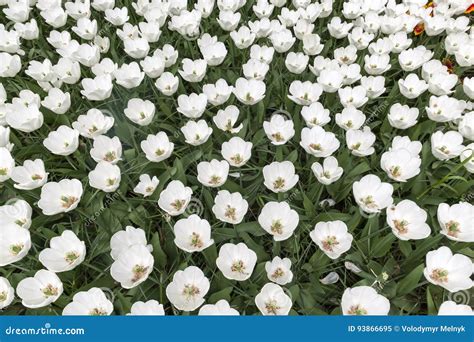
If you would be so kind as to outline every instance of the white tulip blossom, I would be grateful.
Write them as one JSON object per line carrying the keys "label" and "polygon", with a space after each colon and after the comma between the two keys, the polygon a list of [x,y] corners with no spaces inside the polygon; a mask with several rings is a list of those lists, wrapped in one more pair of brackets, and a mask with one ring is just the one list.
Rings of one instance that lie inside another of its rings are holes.
{"label": "white tulip blossom", "polygon": [[427,238],[431,233],[431,227],[426,223],[427,217],[427,212],[421,208],[414,202],[410,200],[401,200],[398,204],[389,206],[386,211],[387,217],[387,223],[391,228],[394,235],[401,240],[415,240]]}
{"label": "white tulip blossom", "polygon": [[166,295],[170,301],[178,310],[187,311],[193,311],[200,307],[205,302],[204,297],[209,290],[210,285],[209,281],[200,268],[193,266],[189,266],[183,270],[178,271],[173,275],[173,279],[166,288]]}
{"label": "white tulip blossom", "polygon": [[449,239],[454,241],[473,242],[474,240],[474,231],[472,228],[472,223],[474,219],[474,206],[467,202],[460,202],[450,206],[449,204],[443,203],[439,204],[437,211],[437,216],[438,222],[441,228],[441,233]]}
{"label": "white tulip blossom", "polygon": [[18,189],[26,190],[30,190],[41,187],[47,182],[48,172],[46,172],[43,160],[39,159],[34,160],[25,160],[23,165],[14,167],[11,172],[11,179],[15,182],[14,187]]}
{"label": "white tulip blossom", "polygon": [[440,286],[453,293],[462,290],[468,290],[473,286],[473,282],[471,279],[473,268],[472,262],[470,258],[461,254],[453,254],[449,247],[443,246],[435,250],[431,251],[426,254],[426,266],[423,272],[426,279],[431,283]]}
{"label": "white tulip blossom", "polygon": [[247,247],[244,243],[234,244],[227,243],[222,246],[219,251],[219,254],[216,260],[216,265],[226,278],[239,281],[243,281],[249,279],[253,272],[257,260],[257,256],[255,252]]}
{"label": "white tulip blossom", "polygon": [[391,205],[393,202],[393,187],[391,184],[382,182],[376,175],[369,174],[361,178],[360,181],[354,182],[352,188],[354,197],[357,203],[364,212],[371,213],[377,213]]}
{"label": "white tulip blossom", "polygon": [[267,278],[271,281],[277,284],[281,285],[285,285],[291,282],[293,278],[293,273],[291,270],[291,260],[287,258],[282,259],[276,255],[271,262],[269,261],[265,263],[265,270],[267,274]]}
{"label": "white tulip blossom", "polygon": [[31,238],[29,230],[24,228],[19,227],[18,225],[13,223],[9,223],[2,227],[2,238],[0,242],[0,266],[5,266],[19,261],[25,257],[28,253],[31,247]]}
{"label": "white tulip blossom", "polygon": [[138,301],[134,303],[131,307],[130,313],[126,314],[128,315],[135,316],[135,315],[142,316],[164,316],[165,314],[164,309],[162,304],[159,304],[159,302],[155,300],[149,300],[146,302]]}
{"label": "white tulip blossom", "polygon": [[81,182],[76,179],[65,179],[58,182],[47,182],[41,189],[40,199],[38,202],[38,207],[42,210],[44,215],[53,215],[64,212],[68,212],[75,209],[78,205],[81,199],[83,192],[83,188]]}
{"label": "white tulip blossom", "polygon": [[16,289],[18,296],[22,299],[22,303],[25,307],[32,308],[38,308],[46,306],[56,301],[60,297],[63,292],[63,284],[57,275],[50,271],[44,270],[40,270],[32,277],[26,278],[19,282]]}
{"label": "white tulip blossom", "polygon": [[142,174],[139,178],[139,183],[137,184],[133,190],[136,193],[143,195],[143,197],[147,197],[152,195],[156,189],[159,184],[159,179],[155,176],[151,177],[147,174]]}
{"label": "white tulip blossom", "polygon": [[462,304],[458,304],[452,301],[444,301],[439,308],[438,313],[439,316],[454,316],[458,315],[463,316],[472,316],[473,314],[473,309],[468,305]]}
{"label": "white tulip blossom", "polygon": [[229,163],[224,160],[219,161],[219,160],[214,159],[209,162],[205,161],[200,162],[197,166],[197,178],[199,182],[205,186],[212,187],[219,187],[223,185],[226,181],[228,177],[229,171]]}
{"label": "white tulip blossom", "polygon": [[165,132],[160,132],[155,135],[149,134],[147,138],[140,143],[140,146],[149,161],[155,162],[159,162],[164,160],[170,157],[174,149],[174,143],[170,142],[169,138]]}
{"label": "white tulip blossom", "polygon": [[88,176],[89,180],[89,185],[93,188],[101,190],[105,192],[112,192],[116,191],[120,184],[121,178],[121,172],[119,167],[106,161],[101,160],[96,166],[95,169],[90,172]]}
{"label": "white tulip blossom", "polygon": [[244,216],[247,212],[248,208],[248,202],[243,198],[241,194],[237,192],[231,193],[226,190],[220,190],[214,200],[214,204],[212,208],[212,211],[218,220],[232,224],[238,224],[242,222]]}
{"label": "white tulip blossom", "polygon": [[333,183],[339,180],[343,174],[343,168],[338,165],[338,160],[334,157],[332,156],[324,158],[322,166],[319,162],[314,162],[311,167],[311,169],[317,179],[321,184],[328,185]]}
{"label": "white tulip blossom", "polygon": [[227,141],[222,144],[221,153],[224,158],[231,166],[238,167],[245,165],[252,155],[252,151],[253,143],[245,141],[239,137],[234,137]]}
{"label": "white tulip blossom", "polygon": [[295,172],[295,168],[292,162],[288,161],[284,161],[282,162],[274,162],[270,164],[265,166],[262,171],[264,179],[264,185],[270,190],[275,193],[286,192],[290,190],[298,183],[299,177]]}
{"label": "white tulip blossom", "polygon": [[344,291],[341,302],[342,311],[344,315],[388,315],[390,308],[390,301],[382,295],[378,294],[372,287],[366,286],[356,286],[358,287],[348,288]]}
{"label": "white tulip blossom", "polygon": [[1,277],[0,278],[0,309],[3,309],[7,307],[11,304],[14,299],[15,295],[14,294],[14,289],[11,285],[7,278]]}
{"label": "white tulip blossom", "polygon": [[111,252],[111,256],[115,261],[125,251],[129,249],[131,246],[136,245],[146,246],[150,250],[152,246],[148,246],[146,238],[145,233],[141,228],[137,228],[130,226],[126,226],[125,230],[121,230],[115,233],[111,238],[110,243]]}
{"label": "white tulip blossom", "polygon": [[337,259],[350,248],[354,237],[348,232],[348,229],[345,223],[341,221],[330,221],[328,222],[321,222],[317,223],[313,231],[310,232],[310,237],[327,256],[332,259]]}
{"label": "white tulip blossom", "polygon": [[292,301],[290,297],[284,292],[283,288],[276,284],[272,283],[266,283],[260,291],[255,298],[255,302],[262,315],[288,315],[288,314],[292,307]]}
{"label": "white tulip blossom", "polygon": [[191,187],[186,187],[182,182],[177,180],[172,180],[160,194],[158,202],[159,207],[167,213],[172,216],[176,216],[182,214],[186,209],[191,199],[192,191]]}
{"label": "white tulip blossom", "polygon": [[50,248],[46,248],[41,251],[38,258],[45,268],[46,268],[50,271],[58,273],[68,271],[73,269],[83,262],[86,256],[86,246],[84,242],[80,240],[73,231],[66,230],[59,236],[55,237],[50,240]]}
{"label": "white tulip blossom", "polygon": [[31,225],[32,221],[32,209],[28,202],[24,200],[19,199],[12,203],[0,206],[0,223],[5,224],[13,223],[17,225],[22,228],[29,229]]}
{"label": "white tulip blossom", "polygon": [[136,244],[131,246],[122,252],[120,254],[111,266],[110,271],[112,278],[120,283],[123,288],[129,289],[137,286],[146,280],[153,269],[154,259],[152,255],[147,247],[139,244]]}
{"label": "white tulip blossom", "polygon": [[177,247],[189,253],[202,251],[214,243],[214,241],[211,237],[211,227],[208,221],[194,214],[187,218],[178,220],[175,224],[173,228],[175,239],[174,241]]}
{"label": "white tulip blossom", "polygon": [[103,291],[100,288],[94,287],[86,291],[77,292],[73,297],[71,302],[65,306],[63,310],[62,315],[68,316],[72,315],[77,316],[103,316],[110,315],[113,310],[113,303],[108,299]]}
{"label": "white tulip blossom", "polygon": [[125,0],[0,0],[0,309],[6,316],[22,314],[105,315],[297,315],[320,314],[367,315],[473,315],[463,298],[472,288],[473,196],[474,150],[474,37],[472,0],[319,0],[196,0]]}
{"label": "white tulip blossom", "polygon": [[272,235],[275,241],[282,241],[291,237],[298,225],[299,221],[299,214],[294,210],[285,202],[267,202],[258,217],[258,222],[263,229],[268,233]]}
{"label": "white tulip blossom", "polygon": [[239,312],[235,309],[231,307],[229,303],[226,300],[222,299],[220,300],[214,304],[206,304],[202,306],[199,310],[198,315],[203,316],[238,316]]}

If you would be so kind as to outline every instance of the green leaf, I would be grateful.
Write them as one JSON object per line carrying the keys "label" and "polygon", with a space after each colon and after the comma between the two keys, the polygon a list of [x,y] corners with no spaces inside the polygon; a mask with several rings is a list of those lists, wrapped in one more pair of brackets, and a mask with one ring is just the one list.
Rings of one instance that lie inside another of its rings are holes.
{"label": "green leaf", "polygon": [[164,270],[165,267],[167,263],[167,257],[161,246],[160,241],[160,237],[158,232],[155,232],[151,240],[151,243],[153,247],[153,255],[157,265],[160,270]]}
{"label": "green leaf", "polygon": [[224,288],[224,289],[214,293],[210,296],[209,297],[208,302],[212,304],[214,304],[218,301],[224,299],[228,301],[232,300],[231,299],[230,295],[231,295],[233,288],[234,287],[226,287],[228,288]]}
{"label": "green leaf", "polygon": [[414,269],[404,278],[398,283],[397,292],[398,295],[404,295],[409,293],[414,290],[417,286],[423,274],[424,264],[420,264]]}
{"label": "green leaf", "polygon": [[373,247],[372,250],[372,256],[376,258],[381,257],[385,255],[389,252],[391,248],[393,243],[396,239],[395,235],[391,233],[389,233],[389,234],[380,239],[379,240]]}
{"label": "green leaf", "polygon": [[262,236],[266,234],[265,230],[260,226],[258,222],[254,221],[255,222],[248,222],[239,224],[235,226],[237,233],[245,233],[243,232],[249,233],[255,236]]}

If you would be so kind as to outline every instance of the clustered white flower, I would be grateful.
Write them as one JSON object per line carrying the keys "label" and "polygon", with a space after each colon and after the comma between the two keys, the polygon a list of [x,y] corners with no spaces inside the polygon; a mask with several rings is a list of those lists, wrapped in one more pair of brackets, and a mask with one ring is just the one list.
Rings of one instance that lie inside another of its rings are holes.
{"label": "clustered white flower", "polygon": [[[404,186],[419,183],[428,190],[445,185],[446,191],[462,191],[443,181],[474,174],[474,77],[462,73],[474,65],[474,31],[466,14],[473,10],[471,0],[401,0],[345,0],[339,13],[335,1],[227,0],[140,0],[127,7],[114,0],[0,0],[1,13],[0,39],[0,188],[15,191],[19,197],[0,207],[0,266],[5,269],[34,253],[43,267],[17,282],[0,276],[0,310],[11,304],[17,294],[23,306],[33,309],[48,306],[64,294],[62,273],[94,262],[98,248],[109,250],[94,243],[80,219],[72,224],[74,215],[113,193],[129,210],[153,202],[156,216],[148,217],[138,214],[135,221],[160,220],[151,231],[126,225],[105,227],[110,241],[110,276],[125,289],[134,288],[151,278],[153,284],[162,287],[173,310],[153,299],[133,302],[128,315],[151,315],[198,310],[199,315],[243,315],[251,302],[264,315],[287,315],[298,306],[288,288],[301,282],[300,271],[319,266],[317,259],[301,265],[309,250],[293,256],[280,246],[297,245],[310,237],[318,257],[342,261],[351,249],[366,250],[366,241],[357,242],[358,224],[351,216],[370,219],[384,212],[389,230],[411,251],[410,240],[421,240],[441,233],[441,245],[426,253],[425,280],[452,293],[472,288],[473,261],[459,247],[452,251],[450,241],[474,243],[474,207],[467,198],[449,203],[433,197],[431,204],[437,206],[437,224],[429,225],[427,209],[416,202],[421,197],[405,195]],[[372,286],[347,286],[338,298],[343,315],[387,315],[391,309],[390,295],[381,293],[387,276],[377,276]],[[113,300],[99,287],[67,294],[72,299],[63,308],[62,315],[111,315],[114,309]],[[213,281],[225,278],[224,284],[251,283],[259,292],[239,308],[230,297],[206,303],[209,291],[223,289]],[[471,308],[446,300],[439,309],[439,314],[472,314]],[[158,274],[156,268],[166,252],[175,261],[173,272]],[[160,246],[166,228],[173,232],[175,249],[163,251]],[[330,207],[349,201],[357,209],[335,217]],[[330,212],[309,221],[325,188],[330,196],[319,205]],[[359,277],[362,267],[375,267],[349,258],[345,267]],[[147,166],[136,177],[127,161],[140,159]],[[320,281],[326,286],[334,286],[340,276],[332,271]],[[435,168],[445,169],[442,181],[430,188]],[[269,103],[279,103],[293,113],[267,108]],[[437,37],[438,43],[425,46],[420,37]],[[242,181],[257,180],[257,189],[243,188]],[[36,234],[49,243],[35,246]],[[304,210],[293,203],[296,196],[303,201]],[[260,237],[257,244],[249,237],[249,231]],[[42,52],[31,48],[41,39]],[[186,253],[185,261],[179,264],[177,254]],[[262,251],[270,242],[272,255]],[[437,165],[426,171],[427,160]],[[183,159],[197,161],[183,166]],[[193,199],[200,198],[198,212]],[[204,31],[211,20],[213,29]],[[233,239],[222,244],[228,234]]]}

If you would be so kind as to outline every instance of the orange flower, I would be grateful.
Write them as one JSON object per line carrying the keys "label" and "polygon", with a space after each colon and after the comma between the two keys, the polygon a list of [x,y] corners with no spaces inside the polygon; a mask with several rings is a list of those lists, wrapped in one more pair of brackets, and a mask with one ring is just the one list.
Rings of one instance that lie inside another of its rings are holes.
{"label": "orange flower", "polygon": [[448,72],[452,74],[454,71],[454,63],[450,60],[452,59],[446,58],[445,57],[442,61],[442,64],[446,66],[448,70]]}
{"label": "orange flower", "polygon": [[419,23],[415,26],[413,31],[416,36],[418,36],[423,33],[425,29],[424,28],[424,24],[425,23],[421,22]]}
{"label": "orange flower", "polygon": [[474,3],[472,4],[466,9],[464,13],[466,14],[470,14],[470,13],[474,12]]}

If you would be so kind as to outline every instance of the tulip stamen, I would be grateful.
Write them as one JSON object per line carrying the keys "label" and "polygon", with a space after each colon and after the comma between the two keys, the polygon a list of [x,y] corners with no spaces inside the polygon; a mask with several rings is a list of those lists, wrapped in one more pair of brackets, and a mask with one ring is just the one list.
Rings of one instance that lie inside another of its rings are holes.
{"label": "tulip stamen", "polygon": [[179,199],[175,200],[172,204],[171,202],[171,206],[177,211],[180,211],[184,206],[186,202],[185,200],[180,200]]}
{"label": "tulip stamen", "polygon": [[89,313],[89,315],[94,316],[103,316],[107,315],[107,314],[106,310],[105,310],[101,308],[93,308]]}
{"label": "tulip stamen", "polygon": [[79,258],[79,253],[75,252],[76,251],[72,251],[67,253],[66,252],[65,259],[69,264],[71,264],[76,260]]}
{"label": "tulip stamen", "polygon": [[31,176],[31,179],[35,181],[40,180],[44,179],[42,178],[44,177],[38,174],[35,174]]}
{"label": "tulip stamen", "polygon": [[285,140],[283,136],[280,132],[276,132],[278,133],[275,133],[271,135],[275,140],[277,142],[281,142]]}
{"label": "tulip stamen", "polygon": [[321,176],[325,178],[330,179],[331,177],[331,173],[329,171],[325,171],[321,173]]}
{"label": "tulip stamen", "polygon": [[273,182],[273,186],[275,190],[282,189],[285,187],[285,179],[281,177],[279,177]]}
{"label": "tulip stamen", "polygon": [[236,219],[236,208],[232,207],[231,208],[228,204],[224,215],[224,216],[231,219],[233,221],[237,220]]}
{"label": "tulip stamen", "polygon": [[395,167],[391,167],[390,170],[391,175],[395,178],[399,178],[401,175],[400,166],[393,166]]}
{"label": "tulip stamen", "polygon": [[61,197],[62,207],[65,208],[70,208],[77,200],[77,198],[73,196],[63,196]]}
{"label": "tulip stamen", "polygon": [[226,131],[230,131],[229,132],[233,129],[232,121],[229,119],[227,122],[225,127]]}
{"label": "tulip stamen", "polygon": [[278,267],[272,274],[272,276],[271,274],[272,279],[276,279],[281,278],[284,274],[284,270],[283,272],[282,268]]}
{"label": "tulip stamen", "polygon": [[460,231],[460,223],[453,220],[451,220],[445,224],[445,226],[448,232],[448,235],[453,237],[457,237]]}
{"label": "tulip stamen", "polygon": [[367,310],[362,307],[359,305],[353,305],[355,306],[351,306],[348,312],[348,314],[353,315],[367,315]]}
{"label": "tulip stamen", "polygon": [[136,282],[141,279],[145,276],[148,269],[148,267],[141,265],[135,265],[132,270],[132,271],[134,275],[132,279],[132,282]]}
{"label": "tulip stamen", "polygon": [[220,183],[221,181],[221,177],[216,175],[212,175],[214,176],[211,176],[209,183],[215,185]]}
{"label": "tulip stamen", "polygon": [[357,143],[352,145],[351,148],[351,149],[356,150],[357,150],[361,147],[361,143],[359,142]]}
{"label": "tulip stamen", "polygon": [[243,161],[243,157],[239,154],[237,154],[233,156],[229,159],[231,160],[235,163],[234,164],[238,165],[242,163]]}
{"label": "tulip stamen", "polygon": [[278,305],[277,301],[272,299],[266,302],[265,303],[265,310],[266,310],[268,314],[277,315],[279,310],[282,308]]}
{"label": "tulip stamen", "polygon": [[326,238],[327,239],[322,241],[323,248],[328,251],[331,251],[332,253],[334,246],[335,246],[339,244],[336,237],[334,236],[329,236]]}
{"label": "tulip stamen", "polygon": [[19,243],[19,244],[12,245],[10,246],[10,250],[13,255],[18,255],[23,249],[24,248],[24,244]]}
{"label": "tulip stamen", "polygon": [[370,195],[366,197],[361,199],[361,202],[366,206],[369,208],[373,209],[377,209],[378,207],[376,203],[371,195]]}
{"label": "tulip stamen", "polygon": [[396,230],[397,230],[399,234],[406,234],[408,231],[407,227],[409,223],[405,220],[393,220],[394,225]]}
{"label": "tulip stamen", "polygon": [[231,271],[234,272],[240,273],[242,274],[246,274],[245,270],[246,268],[244,262],[241,260],[237,260],[239,261],[234,261],[231,267]]}
{"label": "tulip stamen", "polygon": [[116,153],[114,151],[110,151],[106,153],[103,159],[104,161],[111,162],[115,160],[116,158]]}
{"label": "tulip stamen", "polygon": [[204,244],[199,234],[198,234],[194,232],[191,235],[191,240],[190,245],[193,247],[198,248],[202,248]]}
{"label": "tulip stamen", "polygon": [[283,225],[280,220],[275,220],[277,221],[273,221],[271,226],[270,228],[273,233],[280,235],[283,233]]}
{"label": "tulip stamen", "polygon": [[433,270],[430,276],[430,278],[437,282],[442,283],[446,283],[448,280],[448,271],[443,269],[438,268]]}
{"label": "tulip stamen", "polygon": [[183,289],[182,293],[186,298],[186,300],[189,300],[194,297],[197,296],[200,292],[199,288],[192,284],[186,284]]}
{"label": "tulip stamen", "polygon": [[20,226],[24,226],[26,222],[26,219],[18,219],[14,221],[16,222],[15,223]]}
{"label": "tulip stamen", "polygon": [[450,151],[446,146],[443,146],[436,148],[441,152],[445,154],[449,154],[450,152]]}
{"label": "tulip stamen", "polygon": [[58,295],[58,288],[53,286],[52,284],[48,284],[45,288],[42,289],[42,291],[45,297],[49,297]]}

